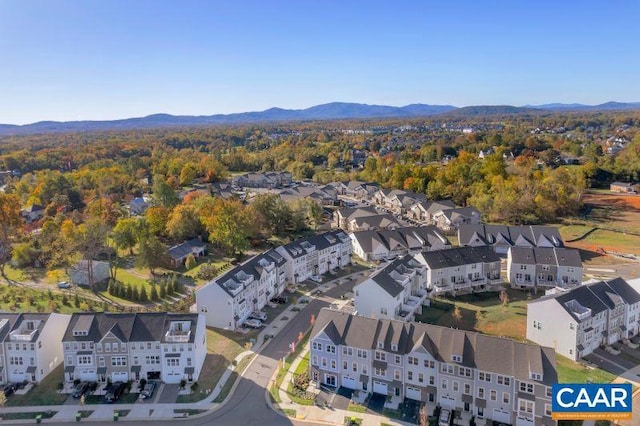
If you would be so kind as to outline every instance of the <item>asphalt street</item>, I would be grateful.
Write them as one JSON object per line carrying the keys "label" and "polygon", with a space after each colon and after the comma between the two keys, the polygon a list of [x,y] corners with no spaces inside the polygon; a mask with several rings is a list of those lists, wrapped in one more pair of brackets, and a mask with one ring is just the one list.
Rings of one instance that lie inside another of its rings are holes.
{"label": "asphalt street", "polygon": [[[313,299],[270,341],[255,359],[242,377],[235,391],[228,402],[221,408],[214,412],[201,416],[180,419],[152,420],[165,423],[173,422],[188,426],[220,425],[239,426],[314,425],[314,423],[297,421],[281,415],[272,410],[267,401],[268,396],[266,390],[270,380],[279,362],[289,352],[289,345],[292,341],[296,341],[300,332],[304,332],[309,328],[311,315],[317,316],[322,307],[327,307],[339,296],[352,289],[356,281],[350,281],[339,286],[335,286],[319,297]],[[148,425],[149,421],[142,420],[128,421],[122,417],[119,422],[125,422],[129,425]],[[90,425],[113,425],[114,421],[98,422],[91,421]],[[60,424],[77,425],[74,421]]]}

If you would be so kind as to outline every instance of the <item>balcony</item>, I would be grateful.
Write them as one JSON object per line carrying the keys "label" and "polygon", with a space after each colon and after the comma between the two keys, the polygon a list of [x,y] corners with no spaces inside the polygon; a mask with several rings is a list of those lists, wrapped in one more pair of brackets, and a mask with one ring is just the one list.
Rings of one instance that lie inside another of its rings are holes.
{"label": "balcony", "polygon": [[411,295],[416,297],[419,298],[423,298],[427,296],[427,291],[424,289],[420,288],[413,291],[412,291]]}
{"label": "balcony", "polygon": [[188,343],[191,335],[191,330],[184,331],[170,330],[165,334],[165,341],[173,343]]}

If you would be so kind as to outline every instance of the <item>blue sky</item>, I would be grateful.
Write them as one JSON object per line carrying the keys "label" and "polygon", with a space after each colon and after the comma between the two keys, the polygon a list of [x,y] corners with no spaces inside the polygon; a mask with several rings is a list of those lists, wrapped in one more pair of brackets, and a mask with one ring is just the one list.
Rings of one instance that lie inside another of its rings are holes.
{"label": "blue sky", "polygon": [[506,0],[436,1],[230,0],[206,1],[174,0],[0,0],[0,123],[20,124],[44,120],[114,119],[160,113],[199,115],[261,110],[272,107],[301,108],[333,101],[394,105],[417,103],[464,105],[495,104],[523,105],[556,102],[602,103],[611,100],[640,102],[640,1],[520,1]]}

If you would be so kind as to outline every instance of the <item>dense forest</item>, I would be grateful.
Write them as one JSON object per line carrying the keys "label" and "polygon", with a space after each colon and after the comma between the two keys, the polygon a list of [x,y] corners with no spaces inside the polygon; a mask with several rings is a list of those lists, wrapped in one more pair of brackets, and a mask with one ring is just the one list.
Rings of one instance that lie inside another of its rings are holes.
{"label": "dense forest", "polygon": [[[226,181],[236,172],[285,170],[293,173],[294,179],[321,182],[359,180],[379,182],[383,187],[407,189],[427,194],[430,199],[452,199],[456,204],[477,206],[488,222],[541,223],[576,214],[580,208],[580,197],[586,188],[606,185],[613,180],[640,181],[640,112],[634,111],[598,113],[549,113],[445,118],[350,121],[330,121],[158,129],[131,131],[32,135],[0,138],[0,165],[3,169],[4,186],[0,199],[0,267],[12,260],[15,265],[66,266],[79,257],[94,258],[136,248],[140,264],[153,269],[169,245],[200,235],[230,254],[245,251],[253,241],[315,227],[322,212],[312,200],[286,204],[276,196],[263,195],[249,205],[238,199],[222,199],[204,191],[184,192],[200,185]],[[129,200],[151,193],[152,205],[142,217],[129,217],[124,207]],[[45,208],[44,218],[26,226],[20,218],[20,208],[36,204]]]}

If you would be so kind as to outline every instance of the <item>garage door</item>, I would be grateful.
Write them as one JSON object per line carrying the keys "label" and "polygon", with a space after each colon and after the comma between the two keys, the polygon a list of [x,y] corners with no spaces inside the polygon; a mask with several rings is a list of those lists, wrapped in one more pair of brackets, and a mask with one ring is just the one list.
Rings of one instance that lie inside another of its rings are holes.
{"label": "garage door", "polygon": [[456,404],[456,400],[453,398],[446,396],[441,396],[440,399],[440,405],[445,408],[454,409],[455,409]]}
{"label": "garage door", "polygon": [[386,395],[388,394],[387,384],[383,382],[374,381],[373,384],[373,392],[376,393]]}
{"label": "garage door", "polygon": [[356,382],[355,378],[352,378],[348,376],[346,376],[342,378],[342,386],[349,389],[356,389]]}
{"label": "garage door", "polygon": [[128,372],[113,372],[111,375],[112,382],[116,382],[119,381],[124,382],[128,381]]}
{"label": "garage door", "polygon": [[80,370],[76,369],[74,375],[79,379],[82,381],[93,381],[97,379],[95,370]]}
{"label": "garage door", "polygon": [[493,411],[493,415],[492,419],[497,422],[508,424],[512,423],[511,422],[511,413],[507,411],[498,409],[494,409]]}
{"label": "garage door", "polygon": [[411,387],[407,387],[405,392],[405,396],[410,399],[417,400],[415,401],[420,401],[422,400],[421,395],[421,391],[419,388]]}

